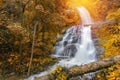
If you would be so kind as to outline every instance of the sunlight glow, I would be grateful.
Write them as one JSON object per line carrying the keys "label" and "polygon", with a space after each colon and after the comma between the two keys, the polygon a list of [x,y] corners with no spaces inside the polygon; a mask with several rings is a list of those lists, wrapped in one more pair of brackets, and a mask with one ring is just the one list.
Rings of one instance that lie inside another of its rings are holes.
{"label": "sunlight glow", "polygon": [[74,7],[86,6],[90,3],[90,0],[68,0],[67,3],[67,5],[71,6],[69,7],[73,7],[76,8]]}
{"label": "sunlight glow", "polygon": [[93,18],[97,16],[96,13],[95,9],[94,11],[95,4],[93,2],[97,1],[95,0],[66,0],[67,2],[66,3],[68,4],[66,4],[69,9],[77,9],[79,7],[84,6],[86,9],[87,7],[87,9],[90,13],[90,14]]}

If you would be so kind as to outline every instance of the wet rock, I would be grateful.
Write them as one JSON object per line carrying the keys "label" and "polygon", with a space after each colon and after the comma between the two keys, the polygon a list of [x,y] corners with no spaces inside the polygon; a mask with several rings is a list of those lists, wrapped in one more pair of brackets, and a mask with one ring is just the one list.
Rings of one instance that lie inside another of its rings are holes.
{"label": "wet rock", "polygon": [[95,73],[89,73],[85,74],[81,77],[83,77],[83,79],[88,80],[95,80]]}
{"label": "wet rock", "polygon": [[69,40],[71,38],[72,34],[69,34],[66,38],[66,40]]}
{"label": "wet rock", "polygon": [[99,38],[95,38],[94,40],[93,38],[94,46],[99,46],[98,42]]}
{"label": "wet rock", "polygon": [[104,53],[105,48],[101,46],[96,46],[97,54],[97,56],[103,55]]}
{"label": "wet rock", "polygon": [[95,73],[89,73],[79,76],[71,78],[70,80],[95,80]]}
{"label": "wet rock", "polygon": [[61,55],[70,57],[74,57],[76,52],[77,52],[77,49],[75,45],[73,44],[69,44],[71,45],[67,45],[64,50],[62,54]]}
{"label": "wet rock", "polygon": [[55,46],[59,46],[60,44],[58,41],[55,45]]}
{"label": "wet rock", "polygon": [[65,40],[63,44],[64,46],[64,47],[69,43],[66,41]]}
{"label": "wet rock", "polygon": [[73,37],[72,43],[77,43],[78,39],[79,38]]}

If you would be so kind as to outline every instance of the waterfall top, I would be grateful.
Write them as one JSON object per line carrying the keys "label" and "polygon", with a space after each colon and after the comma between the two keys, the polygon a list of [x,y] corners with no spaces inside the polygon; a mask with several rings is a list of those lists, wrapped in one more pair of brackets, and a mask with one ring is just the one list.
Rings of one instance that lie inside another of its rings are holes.
{"label": "waterfall top", "polygon": [[81,8],[77,8],[79,12],[82,22],[82,25],[86,25],[93,24],[93,22],[92,18],[91,18],[89,13],[88,10],[87,11],[85,7],[79,7]]}

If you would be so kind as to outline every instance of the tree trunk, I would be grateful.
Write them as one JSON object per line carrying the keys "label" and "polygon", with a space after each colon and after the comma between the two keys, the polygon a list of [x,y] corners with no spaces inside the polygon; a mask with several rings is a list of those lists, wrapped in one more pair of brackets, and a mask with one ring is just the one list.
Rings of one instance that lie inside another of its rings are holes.
{"label": "tree trunk", "polygon": [[[110,58],[101,60],[87,64],[75,67],[73,67],[68,70],[69,71],[68,74],[69,72],[69,77],[72,77],[82,75],[86,73],[98,71],[96,70],[100,70],[104,68],[107,68],[118,62],[120,59],[120,55]],[[76,70],[76,68],[77,68],[77,69]]]}
{"label": "tree trunk", "polygon": [[37,21],[34,27],[33,39],[32,43],[32,47],[31,54],[30,61],[28,69],[28,71],[27,75],[29,76],[30,75],[30,71],[32,63],[33,55],[34,48],[35,38],[36,31],[38,23]]}
{"label": "tree trunk", "polygon": [[[68,78],[70,78],[82,75],[86,73],[94,72],[100,70],[104,68],[107,68],[113,65],[119,61],[120,59],[120,55],[110,58],[101,60],[87,64],[86,64],[79,66],[75,66],[69,69],[68,70]],[[46,76],[43,76],[39,78],[34,79],[36,80],[49,80],[50,76],[48,78],[47,74]]]}

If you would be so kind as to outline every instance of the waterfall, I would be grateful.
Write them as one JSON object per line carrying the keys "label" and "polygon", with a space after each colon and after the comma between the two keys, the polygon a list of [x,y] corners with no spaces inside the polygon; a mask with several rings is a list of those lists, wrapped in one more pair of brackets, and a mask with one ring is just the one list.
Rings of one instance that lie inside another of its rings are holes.
{"label": "waterfall", "polygon": [[[61,58],[61,60],[49,69],[48,70],[32,76],[27,79],[23,79],[26,80],[34,80],[36,76],[37,77],[39,77],[49,74],[47,73],[53,71],[56,67],[56,66],[60,65],[64,67],[68,67],[68,68],[73,66],[76,65],[86,64],[91,62],[96,61],[96,51],[93,40],[92,39],[91,30],[91,26],[88,24],[92,24],[93,22],[91,17],[89,13],[86,8],[82,7],[81,7],[77,9],[79,10],[77,11],[79,11],[82,22],[82,25],[74,26],[68,29],[63,37],[64,38],[60,41],[56,43],[55,50],[55,55],[53,56]],[[91,76],[88,74],[86,74],[86,76]]]}
{"label": "waterfall", "polygon": [[[55,56],[58,57],[65,58],[58,64],[60,65],[68,67],[70,67],[74,65],[78,65],[85,64],[95,61],[96,61],[96,51],[93,40],[92,39],[91,30],[91,26],[88,24],[93,24],[92,18],[91,17],[87,9],[83,7],[82,7],[78,8],[78,9],[82,22],[82,24],[77,26],[74,26],[68,29],[63,37],[63,39],[56,44],[55,49],[56,53],[55,51]],[[65,59],[66,57],[67,59],[67,60]]]}

